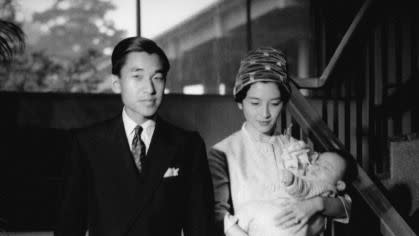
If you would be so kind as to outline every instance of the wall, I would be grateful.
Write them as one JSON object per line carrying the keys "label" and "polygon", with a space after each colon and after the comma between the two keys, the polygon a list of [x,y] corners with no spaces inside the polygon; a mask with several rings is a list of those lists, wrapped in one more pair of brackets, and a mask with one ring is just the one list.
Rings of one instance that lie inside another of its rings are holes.
{"label": "wall", "polygon": [[382,181],[389,193],[389,199],[399,212],[406,220],[415,232],[419,232],[419,173],[417,169],[419,166],[419,138],[417,134],[413,134],[393,138],[389,143],[390,161],[390,178]]}

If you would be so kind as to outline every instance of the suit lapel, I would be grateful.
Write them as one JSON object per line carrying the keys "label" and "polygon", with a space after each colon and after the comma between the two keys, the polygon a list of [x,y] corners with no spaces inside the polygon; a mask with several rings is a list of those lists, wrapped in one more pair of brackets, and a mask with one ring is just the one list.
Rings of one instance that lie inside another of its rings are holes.
{"label": "suit lapel", "polygon": [[[136,173],[129,170],[131,170],[135,169],[136,171],[136,168],[129,146],[125,131],[124,125],[122,119],[122,115],[120,115],[114,120],[114,124],[110,126],[112,127],[110,131],[111,135],[108,137],[112,138],[110,142],[112,143],[109,147],[112,149],[109,151],[114,151],[117,158],[118,159],[122,159],[124,171],[121,173]],[[128,179],[135,180],[135,178],[134,178],[130,178]]]}
{"label": "suit lapel", "polygon": [[156,123],[156,127],[150,145],[149,150],[146,157],[148,160],[148,167],[147,173],[148,173],[145,177],[144,184],[139,190],[137,196],[139,197],[138,204],[134,209],[136,210],[132,219],[127,229],[127,233],[142,214],[146,205],[152,198],[154,193],[159,185],[163,181],[163,176],[174,156],[175,149],[176,145],[176,140],[171,131],[169,125],[159,118],[158,118]]}
{"label": "suit lapel", "polygon": [[150,159],[149,166],[149,173],[148,177],[146,181],[146,187],[145,191],[150,192],[154,192],[154,191],[163,178],[163,176],[173,158],[176,145],[176,140],[170,131],[170,129],[166,123],[160,119],[158,119],[156,125],[156,129],[151,142],[149,151],[146,157]]}

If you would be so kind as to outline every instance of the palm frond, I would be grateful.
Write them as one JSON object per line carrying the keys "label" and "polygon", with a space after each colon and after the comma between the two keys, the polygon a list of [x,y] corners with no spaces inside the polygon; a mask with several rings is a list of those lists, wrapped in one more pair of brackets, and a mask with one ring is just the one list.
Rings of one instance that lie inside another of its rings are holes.
{"label": "palm frond", "polygon": [[25,35],[21,28],[17,25],[11,22],[0,20],[0,62],[5,63],[9,63],[12,59],[14,54],[23,50],[25,46]]}

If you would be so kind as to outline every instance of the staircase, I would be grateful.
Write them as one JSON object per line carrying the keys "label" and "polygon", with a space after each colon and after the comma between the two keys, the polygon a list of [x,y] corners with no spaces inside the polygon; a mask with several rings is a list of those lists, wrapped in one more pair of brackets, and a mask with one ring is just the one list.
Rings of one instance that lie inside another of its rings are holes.
{"label": "staircase", "polygon": [[[284,127],[291,122],[300,125],[294,129],[294,134],[313,143],[318,150],[336,150],[354,163],[352,185],[353,189],[349,190],[354,199],[352,221],[349,226],[336,226],[329,229],[328,235],[416,235],[413,229],[417,230],[418,214],[416,202],[417,194],[412,190],[418,188],[419,174],[413,175],[419,161],[419,152],[415,152],[419,142],[415,141],[403,142],[395,142],[391,137],[404,135],[409,133],[418,132],[419,105],[418,51],[418,18],[414,12],[413,1],[401,1],[397,2],[365,0],[342,5],[329,1],[316,2],[314,8],[318,15],[316,25],[319,32],[317,41],[319,50],[319,70],[324,72],[317,78],[292,78],[295,82],[294,92],[288,107],[288,114],[282,117]],[[349,15],[347,9],[356,9],[348,21],[345,17]],[[302,96],[298,89],[304,89],[307,96]],[[406,205],[396,204],[402,200]],[[342,35],[338,41],[336,35]],[[402,180],[409,184],[400,184]]]}

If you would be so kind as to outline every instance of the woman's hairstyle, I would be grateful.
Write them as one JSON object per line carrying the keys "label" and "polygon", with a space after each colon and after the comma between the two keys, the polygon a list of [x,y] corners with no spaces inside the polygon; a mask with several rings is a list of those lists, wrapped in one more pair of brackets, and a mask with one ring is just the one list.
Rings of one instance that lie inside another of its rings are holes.
{"label": "woman's hairstyle", "polygon": [[170,68],[170,64],[168,59],[166,55],[162,49],[153,41],[149,39],[141,37],[130,37],[120,41],[115,47],[112,54],[111,58],[112,66],[112,74],[117,75],[115,76],[120,76],[121,69],[125,63],[128,53],[133,52],[145,52],[149,54],[157,54],[159,57],[163,67],[163,73],[166,75]]}
{"label": "woman's hairstyle", "polygon": [[286,103],[289,99],[291,90],[288,79],[286,58],[284,53],[271,47],[264,47],[248,52],[248,53],[241,62],[236,78],[233,92],[236,102],[241,103],[246,96],[248,90],[253,83],[260,82],[273,82],[277,84],[280,91],[282,101]]}

